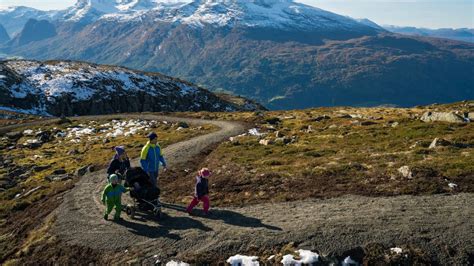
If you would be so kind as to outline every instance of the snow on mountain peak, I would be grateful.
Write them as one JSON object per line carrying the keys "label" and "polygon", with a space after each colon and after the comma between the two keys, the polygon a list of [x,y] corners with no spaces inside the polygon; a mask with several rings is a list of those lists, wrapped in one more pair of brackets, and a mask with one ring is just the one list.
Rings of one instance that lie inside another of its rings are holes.
{"label": "snow on mountain peak", "polygon": [[350,29],[368,26],[353,19],[335,14],[315,7],[295,2],[290,0],[165,0],[78,0],[74,6],[63,11],[60,19],[71,21],[80,21],[91,22],[102,19],[117,21],[127,21],[141,19],[144,14],[150,15],[156,21],[160,21],[185,24],[197,27],[208,25],[221,27],[226,26],[266,27],[277,28],[304,29],[329,29],[334,28]]}
{"label": "snow on mountain peak", "polygon": [[252,27],[256,26],[284,28],[309,28],[313,29],[330,28],[346,28],[361,27],[363,25],[353,19],[342,16],[310,6],[295,2],[291,0],[197,0],[178,8],[176,12],[170,12],[171,17],[162,17],[159,19],[176,21],[197,26],[209,25],[226,26],[240,25]]}

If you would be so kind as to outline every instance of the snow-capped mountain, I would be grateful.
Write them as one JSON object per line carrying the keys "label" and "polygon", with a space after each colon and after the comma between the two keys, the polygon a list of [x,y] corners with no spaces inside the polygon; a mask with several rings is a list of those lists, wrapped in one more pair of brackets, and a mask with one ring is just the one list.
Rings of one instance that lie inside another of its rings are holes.
{"label": "snow-capped mountain", "polygon": [[[224,26],[272,27],[285,28],[295,28],[312,30],[317,29],[330,29],[335,28],[352,29],[362,28],[366,26],[351,18],[339,15],[314,7],[295,2],[291,0],[198,0],[190,2],[142,0],[79,0],[73,7],[59,11],[40,11],[29,8],[20,7],[0,12],[0,23],[8,18],[27,18],[46,19],[62,21],[70,21],[93,22],[103,19],[110,20],[127,21],[141,19],[145,16],[160,21],[187,24],[197,26],[209,25]],[[18,30],[16,23],[12,32]],[[13,27],[8,23],[6,27]]]}
{"label": "snow-capped mountain", "polygon": [[360,21],[288,0],[195,0],[188,3],[128,0],[81,0],[73,7],[56,13],[52,22],[58,35],[23,44],[10,41],[0,49],[0,54],[43,60],[59,58],[125,66],[146,71],[155,71],[185,79],[217,91],[228,91],[258,100],[271,108],[282,109],[334,105],[374,105],[387,104],[405,106],[460,100],[474,97],[473,84],[474,47],[470,44],[393,34],[366,20]]}
{"label": "snow-capped mountain", "polygon": [[189,3],[158,11],[157,19],[167,22],[175,22],[199,26],[209,25],[226,26],[232,26],[237,25],[251,27],[269,27],[313,30],[318,29],[345,28],[349,29],[360,28],[362,25],[350,18],[342,16],[310,6],[298,3],[290,0],[199,0]]}
{"label": "snow-capped mountain", "polygon": [[60,115],[74,115],[99,114],[121,112],[163,111],[196,111],[200,110],[217,111],[256,110],[261,107],[248,101],[245,105],[240,106],[232,103],[190,83],[155,73],[147,73],[135,71],[126,68],[97,65],[80,62],[62,61],[53,61],[43,62],[22,60],[0,62],[0,109],[13,110],[30,113]]}

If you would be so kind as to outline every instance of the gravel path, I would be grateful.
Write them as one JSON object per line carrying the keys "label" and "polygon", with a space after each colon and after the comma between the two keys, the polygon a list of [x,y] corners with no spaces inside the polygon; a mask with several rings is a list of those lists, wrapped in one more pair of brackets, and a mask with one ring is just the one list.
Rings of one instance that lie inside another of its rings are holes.
{"label": "gravel path", "polygon": [[[85,176],[77,183],[74,189],[64,195],[64,200],[61,206],[53,213],[57,218],[52,230],[60,239],[69,244],[81,245],[104,251],[140,251],[141,256],[153,260],[153,254],[162,259],[178,258],[176,259],[222,258],[239,253],[254,253],[294,242],[300,247],[318,251],[322,254],[341,254],[372,242],[380,243],[390,247],[412,244],[428,252],[431,258],[444,265],[464,264],[474,257],[474,194],[439,195],[429,196],[408,196],[373,198],[358,196],[348,196],[324,200],[309,200],[286,203],[253,205],[240,208],[224,208],[214,209],[211,217],[189,216],[183,212],[183,206],[167,204],[164,209],[165,216],[162,220],[156,221],[150,217],[138,217],[132,220],[124,215],[125,221],[119,224],[102,220],[103,207],[99,197],[105,181],[105,171],[99,171]],[[185,121],[192,124],[213,124],[221,128],[218,132],[214,132],[172,145],[164,149],[164,154],[171,166],[187,161],[208,146],[222,141],[245,131],[245,127],[238,123],[217,121],[210,121],[145,115],[140,118],[174,121]],[[456,250],[449,254],[446,249]]]}

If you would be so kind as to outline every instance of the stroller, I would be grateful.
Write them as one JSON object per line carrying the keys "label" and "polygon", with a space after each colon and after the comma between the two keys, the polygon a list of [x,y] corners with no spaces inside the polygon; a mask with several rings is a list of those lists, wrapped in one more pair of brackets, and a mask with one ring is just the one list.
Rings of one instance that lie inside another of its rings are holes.
{"label": "stroller", "polygon": [[160,191],[159,188],[153,186],[147,173],[140,167],[129,168],[125,174],[125,179],[124,186],[127,187],[132,188],[130,191],[130,195],[133,200],[133,204],[124,206],[124,210],[131,219],[135,216],[135,212],[138,210],[145,212],[151,212],[156,218],[161,218],[161,204],[159,199],[160,195]]}

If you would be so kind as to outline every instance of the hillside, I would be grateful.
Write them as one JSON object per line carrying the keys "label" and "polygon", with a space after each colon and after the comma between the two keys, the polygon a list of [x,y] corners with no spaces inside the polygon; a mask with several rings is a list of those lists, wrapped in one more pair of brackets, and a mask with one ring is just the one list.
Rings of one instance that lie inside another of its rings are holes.
{"label": "hillside", "polygon": [[473,98],[474,45],[468,43],[394,34],[372,25],[291,1],[197,1],[187,4],[157,4],[150,7],[147,1],[135,1],[137,5],[100,5],[95,0],[88,4],[78,4],[51,19],[54,23],[57,36],[24,45],[7,45],[0,51],[7,54],[40,59],[62,58],[120,65],[148,71],[155,71],[182,78],[216,91],[223,90],[254,99],[273,109],[288,109],[340,105],[363,106],[392,105],[407,107],[422,104],[450,102]]}
{"label": "hillside", "polygon": [[0,63],[0,107],[5,110],[18,110],[27,113],[58,116],[67,115],[102,114],[121,112],[170,111],[200,110],[221,111],[256,110],[264,107],[252,102],[246,102],[242,105],[229,102],[204,89],[190,83],[155,73],[148,73],[130,70],[125,68],[92,64],[82,62],[60,61],[5,61]]}
{"label": "hillside", "polygon": [[[197,112],[175,114],[182,118],[164,117],[158,114],[126,114],[45,121],[17,126],[2,139],[1,155],[3,164],[0,191],[2,228],[1,259],[23,263],[55,263],[72,264],[77,262],[123,264],[129,262],[148,264],[175,260],[191,263],[220,263],[237,254],[255,256],[255,260],[277,264],[288,254],[298,258],[299,250],[312,250],[322,264],[341,263],[349,256],[360,264],[469,264],[472,247],[472,220],[473,164],[473,139],[474,101],[445,105],[420,106],[415,108],[361,108],[343,107],[310,109],[298,111],[221,113]],[[102,220],[102,207],[99,197],[104,184],[102,168],[112,154],[111,146],[125,144],[131,157],[137,158],[146,133],[152,128],[158,132],[171,168],[160,176],[161,199],[165,204],[163,221],[143,215],[116,223]],[[204,217],[198,209],[192,217],[183,212],[183,206],[191,199],[196,170],[205,165],[213,171],[210,182],[213,215]]]}

